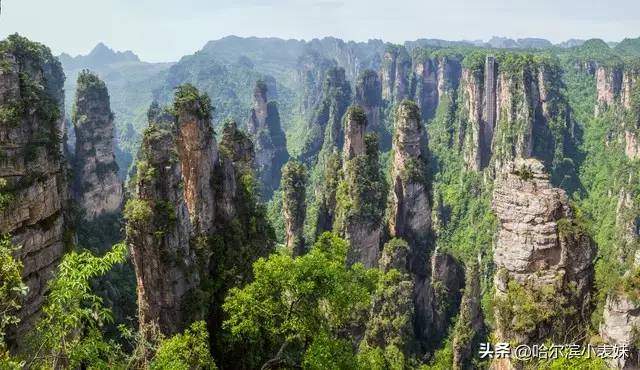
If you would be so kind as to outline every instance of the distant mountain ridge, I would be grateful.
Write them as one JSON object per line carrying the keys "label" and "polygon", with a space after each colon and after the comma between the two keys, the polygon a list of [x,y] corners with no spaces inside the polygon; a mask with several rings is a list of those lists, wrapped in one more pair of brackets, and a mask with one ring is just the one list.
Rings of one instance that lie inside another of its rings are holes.
{"label": "distant mountain ridge", "polygon": [[65,65],[72,68],[75,67],[80,67],[97,66],[116,63],[137,62],[141,62],[140,58],[130,50],[121,52],[122,51],[115,51],[104,44],[105,43],[100,42],[86,55],[80,55],[73,57],[63,52],[59,57],[60,61]]}

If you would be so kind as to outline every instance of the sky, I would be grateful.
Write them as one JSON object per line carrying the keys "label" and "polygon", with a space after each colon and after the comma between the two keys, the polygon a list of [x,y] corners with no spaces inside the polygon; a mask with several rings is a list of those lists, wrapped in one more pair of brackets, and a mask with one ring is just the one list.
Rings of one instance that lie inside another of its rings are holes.
{"label": "sky", "polygon": [[63,52],[73,55],[86,54],[100,41],[117,50],[132,50],[143,60],[153,62],[175,61],[202,48],[207,41],[230,35],[291,38],[308,40],[316,37],[333,36],[347,40],[364,41],[375,38],[398,43],[419,38],[437,38],[449,40],[487,40],[493,36],[516,37],[540,37],[559,42],[572,38],[601,38],[607,41],[619,41],[627,37],[640,37],[640,1],[636,0],[429,0],[150,0],[2,0],[2,12],[0,16],[0,39],[16,32],[31,39],[46,44],[56,54]]}

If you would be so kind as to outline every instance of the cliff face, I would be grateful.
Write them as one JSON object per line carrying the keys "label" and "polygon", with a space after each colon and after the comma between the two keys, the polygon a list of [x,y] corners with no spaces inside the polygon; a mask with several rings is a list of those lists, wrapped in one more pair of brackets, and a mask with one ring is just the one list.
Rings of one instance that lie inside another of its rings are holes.
{"label": "cliff face", "polygon": [[611,67],[599,66],[595,72],[596,77],[597,101],[595,112],[597,115],[609,107],[613,106],[614,103],[619,100],[622,91],[623,71],[621,67]]}
{"label": "cliff face", "polygon": [[47,289],[47,283],[63,255],[71,236],[66,230],[65,212],[67,208],[68,192],[62,147],[64,101],[62,88],[65,78],[60,64],[45,46],[30,41],[17,35],[0,42],[0,155],[0,178],[3,184],[0,190],[6,200],[0,206],[0,232],[10,234],[15,245],[22,247],[16,255],[23,263],[23,280],[29,289],[19,314],[21,321],[16,330],[18,342],[22,333],[30,329],[41,308]]}
{"label": "cliff face", "polygon": [[463,93],[462,100],[464,109],[463,120],[467,124],[463,129],[465,144],[464,156],[469,168],[480,171],[490,165],[497,171],[505,164],[517,158],[535,157],[541,159],[548,167],[554,160],[563,159],[555,157],[557,151],[564,154],[565,144],[571,140],[568,104],[561,92],[559,65],[554,61],[534,58],[528,54],[511,59],[488,57],[483,61],[470,62],[462,72]]}
{"label": "cliff face", "polygon": [[382,134],[383,128],[381,120],[382,98],[382,87],[379,76],[373,70],[365,70],[358,78],[356,85],[355,103],[363,109],[366,115],[369,130]]}
{"label": "cliff face", "polygon": [[408,98],[410,93],[411,75],[411,58],[406,50],[403,46],[389,45],[383,55],[383,59],[381,69],[382,98],[391,104],[396,104]]}
{"label": "cliff face", "polygon": [[182,166],[182,174],[185,192],[185,200],[188,208],[192,223],[196,228],[196,233],[208,235],[212,232],[215,210],[215,196],[213,188],[211,187],[215,164],[218,160],[217,146],[213,134],[213,130],[210,124],[210,102],[208,97],[200,95],[194,87],[189,85],[181,87],[176,94],[174,105],[178,130],[177,143],[178,156]]}
{"label": "cliff face", "polygon": [[370,347],[383,349],[394,346],[405,355],[414,350],[416,345],[413,324],[415,319],[413,299],[414,284],[411,276],[407,269],[407,262],[409,251],[409,247],[406,242],[400,239],[393,239],[384,246],[380,262],[380,269],[386,273],[385,279],[375,292],[363,340],[360,346],[361,351]]}
{"label": "cliff face", "polygon": [[426,50],[418,49],[413,51],[413,77],[411,93],[420,108],[422,120],[427,121],[433,119],[441,102],[448,102],[456,92],[460,83],[462,71],[460,61],[458,56],[432,56]]}
{"label": "cliff face", "polygon": [[156,124],[151,124],[144,134],[137,164],[137,173],[135,181],[135,198],[127,203],[125,214],[127,221],[127,239],[136,273],[140,324],[143,329],[149,325],[157,325],[164,334],[179,333],[188,323],[190,319],[183,308],[188,298],[189,292],[198,286],[200,279],[197,251],[190,242],[194,230],[190,221],[189,212],[181,186],[183,179],[181,163],[175,159],[177,151],[175,127]]}
{"label": "cliff face", "polygon": [[281,127],[279,114],[277,106],[275,102],[267,102],[267,86],[263,81],[258,81],[254,93],[254,107],[251,112],[251,116],[247,125],[249,134],[252,135],[255,144],[256,162],[256,169],[259,182],[261,186],[261,194],[264,199],[270,199],[274,191],[278,188],[281,175],[282,166],[285,164],[289,157],[286,146],[286,139],[285,134]]}
{"label": "cliff face", "polygon": [[[494,254],[497,271],[495,278],[496,296],[499,302],[496,312],[498,338],[525,342],[560,337],[570,332],[572,322],[588,320],[591,307],[591,294],[593,279],[593,262],[595,251],[593,242],[575,221],[565,192],[552,186],[541,162],[535,159],[515,160],[496,179],[493,197],[493,206],[500,224]],[[521,317],[517,310],[517,305],[526,303],[514,303],[522,293],[534,301],[530,304],[541,312],[549,311],[550,319]]]}
{"label": "cliff face", "polygon": [[389,228],[392,236],[406,240],[410,247],[408,263],[408,268],[414,282],[414,296],[416,320],[416,330],[419,338],[425,338],[429,335],[428,330],[430,325],[433,321],[433,295],[428,274],[428,262],[427,257],[429,252],[431,233],[431,206],[426,177],[427,140],[425,131],[420,121],[420,116],[418,108],[414,103],[405,100],[398,108],[396,115],[395,130],[392,153],[393,157],[391,176],[391,196],[389,213]]}
{"label": "cliff face", "polygon": [[[603,319],[600,325],[599,331],[601,336],[605,343],[616,345],[628,344],[632,346],[629,358],[613,359],[608,364],[617,369],[635,369],[638,359],[636,339],[637,341],[637,331],[640,330],[640,303],[637,299],[636,292],[630,291],[621,290],[611,293],[607,298],[603,314]],[[640,266],[640,254],[636,253],[635,260],[631,270],[626,273],[623,280],[632,281],[637,278],[638,270]]]}
{"label": "cliff face", "polygon": [[343,176],[338,187],[336,218],[333,229],[339,231],[350,244],[347,259],[348,263],[360,262],[366,267],[375,267],[379,258],[381,243],[386,185],[379,169],[378,149],[378,142],[375,134],[364,135],[367,129],[367,121],[365,111],[358,107],[351,107],[345,116],[345,143],[343,153]]}
{"label": "cliff face", "polygon": [[481,293],[479,268],[475,263],[466,268],[464,291],[460,306],[459,317],[454,328],[453,337],[453,370],[460,370],[469,368],[476,349],[476,344],[483,334],[484,328],[484,320],[481,307]]}
{"label": "cliff face", "polygon": [[317,53],[311,52],[307,52],[300,57],[297,63],[296,76],[296,83],[302,91],[300,106],[302,116],[310,118],[317,106],[321,103],[322,99],[323,86],[325,81],[326,74],[329,69],[337,67],[336,61],[324,58]]}
{"label": "cliff face", "polygon": [[290,161],[283,168],[282,182],[281,186],[283,193],[283,208],[285,223],[286,241],[285,241],[287,248],[291,251],[292,255],[297,256],[303,254],[305,245],[303,229],[306,212],[306,185],[307,179],[305,166],[299,162]]}
{"label": "cliff face", "polygon": [[121,208],[123,200],[123,186],[117,176],[118,172],[118,166],[115,161],[113,137],[114,133],[113,114],[110,108],[110,100],[106,85],[96,75],[84,70],[78,77],[77,88],[72,121],[74,126],[76,138],[74,165],[75,182],[74,187],[74,195],[88,220],[92,220],[101,214],[115,212]]}
{"label": "cliff face", "polygon": [[406,240],[412,248],[410,258],[414,267],[411,271],[424,270],[426,252],[423,247],[427,245],[430,233],[431,223],[431,208],[426,179],[427,143],[426,133],[420,121],[419,111],[415,103],[405,101],[398,107],[395,128],[395,134],[393,144],[391,213],[390,222],[390,228],[393,234]]}
{"label": "cliff face", "polygon": [[[136,272],[140,306],[141,328],[146,330],[145,324],[155,323],[163,334],[168,334],[183,330],[185,326],[194,320],[208,317],[212,335],[216,335],[222,319],[221,305],[228,289],[247,282],[251,275],[251,266],[256,259],[267,255],[274,247],[274,232],[266,221],[264,209],[256,202],[255,157],[253,144],[246,134],[238,130],[236,123],[230,120],[224,124],[219,150],[210,123],[211,108],[207,94],[202,94],[191,85],[182,85],[176,93],[173,110],[177,117],[172,117],[159,109],[150,110],[150,127],[146,130],[138,159],[134,195],[125,208],[127,223],[127,242],[130,248]],[[219,282],[214,288],[211,284],[212,280]]]}
{"label": "cliff face", "polygon": [[323,86],[322,99],[317,106],[308,126],[308,131],[306,141],[300,158],[307,163],[313,163],[317,158],[321,150],[326,153],[331,153],[335,147],[338,151],[342,148],[344,137],[342,127],[342,119],[351,101],[351,88],[349,83],[346,79],[344,69],[340,68],[331,68],[326,73]]}

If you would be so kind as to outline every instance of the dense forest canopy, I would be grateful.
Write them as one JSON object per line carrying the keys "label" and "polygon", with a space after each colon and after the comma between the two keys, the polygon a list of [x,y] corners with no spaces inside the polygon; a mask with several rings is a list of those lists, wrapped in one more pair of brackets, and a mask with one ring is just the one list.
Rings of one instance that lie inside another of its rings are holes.
{"label": "dense forest canopy", "polygon": [[[359,43],[330,38],[308,41],[230,37],[210,42],[201,50],[174,63],[147,64],[132,53],[116,53],[101,43],[88,57],[53,56],[47,47],[15,34],[0,42],[0,232],[0,367],[10,369],[148,368],[153,369],[485,369],[495,366],[538,369],[627,368],[638,361],[640,319],[638,238],[640,227],[640,39],[626,39],[613,47],[596,38],[567,48],[528,38],[507,49],[493,44],[448,43],[425,39],[394,45],[377,40]],[[479,358],[480,343],[521,345],[562,344],[630,346],[630,358],[617,359],[583,356],[528,360]]]}

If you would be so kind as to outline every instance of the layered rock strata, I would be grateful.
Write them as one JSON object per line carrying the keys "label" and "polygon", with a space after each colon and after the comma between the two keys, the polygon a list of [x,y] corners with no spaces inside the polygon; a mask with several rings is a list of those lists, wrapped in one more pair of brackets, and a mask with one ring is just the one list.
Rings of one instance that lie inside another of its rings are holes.
{"label": "layered rock strata", "polygon": [[251,135],[255,144],[256,164],[256,170],[261,188],[261,194],[264,199],[270,199],[273,193],[279,186],[282,167],[289,158],[286,146],[286,139],[285,134],[281,127],[279,114],[276,102],[267,102],[267,85],[261,81],[257,82],[254,92],[254,106],[247,126],[249,134]]}
{"label": "layered rock strata", "polygon": [[75,182],[74,187],[74,195],[88,220],[92,220],[96,217],[106,213],[112,213],[120,210],[123,200],[123,186],[118,177],[118,166],[115,160],[114,149],[114,116],[110,108],[110,97],[105,83],[96,75],[88,71],[83,71],[78,77],[77,88],[72,119],[76,138],[74,165]]}
{"label": "layered rock strata", "polygon": [[307,180],[306,169],[302,163],[295,161],[290,161],[284,166],[283,170],[281,186],[283,194],[283,209],[285,224],[285,243],[289,251],[295,256],[303,254],[305,245],[303,230],[306,212],[306,186]]}
{"label": "layered rock strata", "polygon": [[64,100],[63,85],[65,77],[60,64],[47,47],[16,35],[0,42],[0,134],[0,192],[2,196],[0,207],[0,233],[11,235],[14,244],[21,247],[16,256],[23,264],[23,280],[29,289],[18,314],[21,321],[15,329],[17,343],[33,325],[40,312],[47,290],[47,284],[66,250],[73,241],[68,222],[68,186],[61,140],[64,130]]}
{"label": "layered rock strata", "polygon": [[591,311],[591,296],[593,280],[593,261],[595,257],[595,244],[575,220],[565,192],[552,186],[542,163],[535,159],[518,159],[496,177],[493,199],[493,208],[499,221],[499,227],[494,254],[494,261],[498,272],[494,278],[497,299],[512,299],[512,294],[519,294],[522,289],[530,297],[539,297],[540,301],[532,303],[540,310],[551,309],[552,321],[541,320],[525,326],[520,320],[531,320],[520,316],[517,312],[506,312],[514,309],[508,305],[496,311],[498,338],[523,342],[561,336],[569,332],[572,322],[587,322]]}

